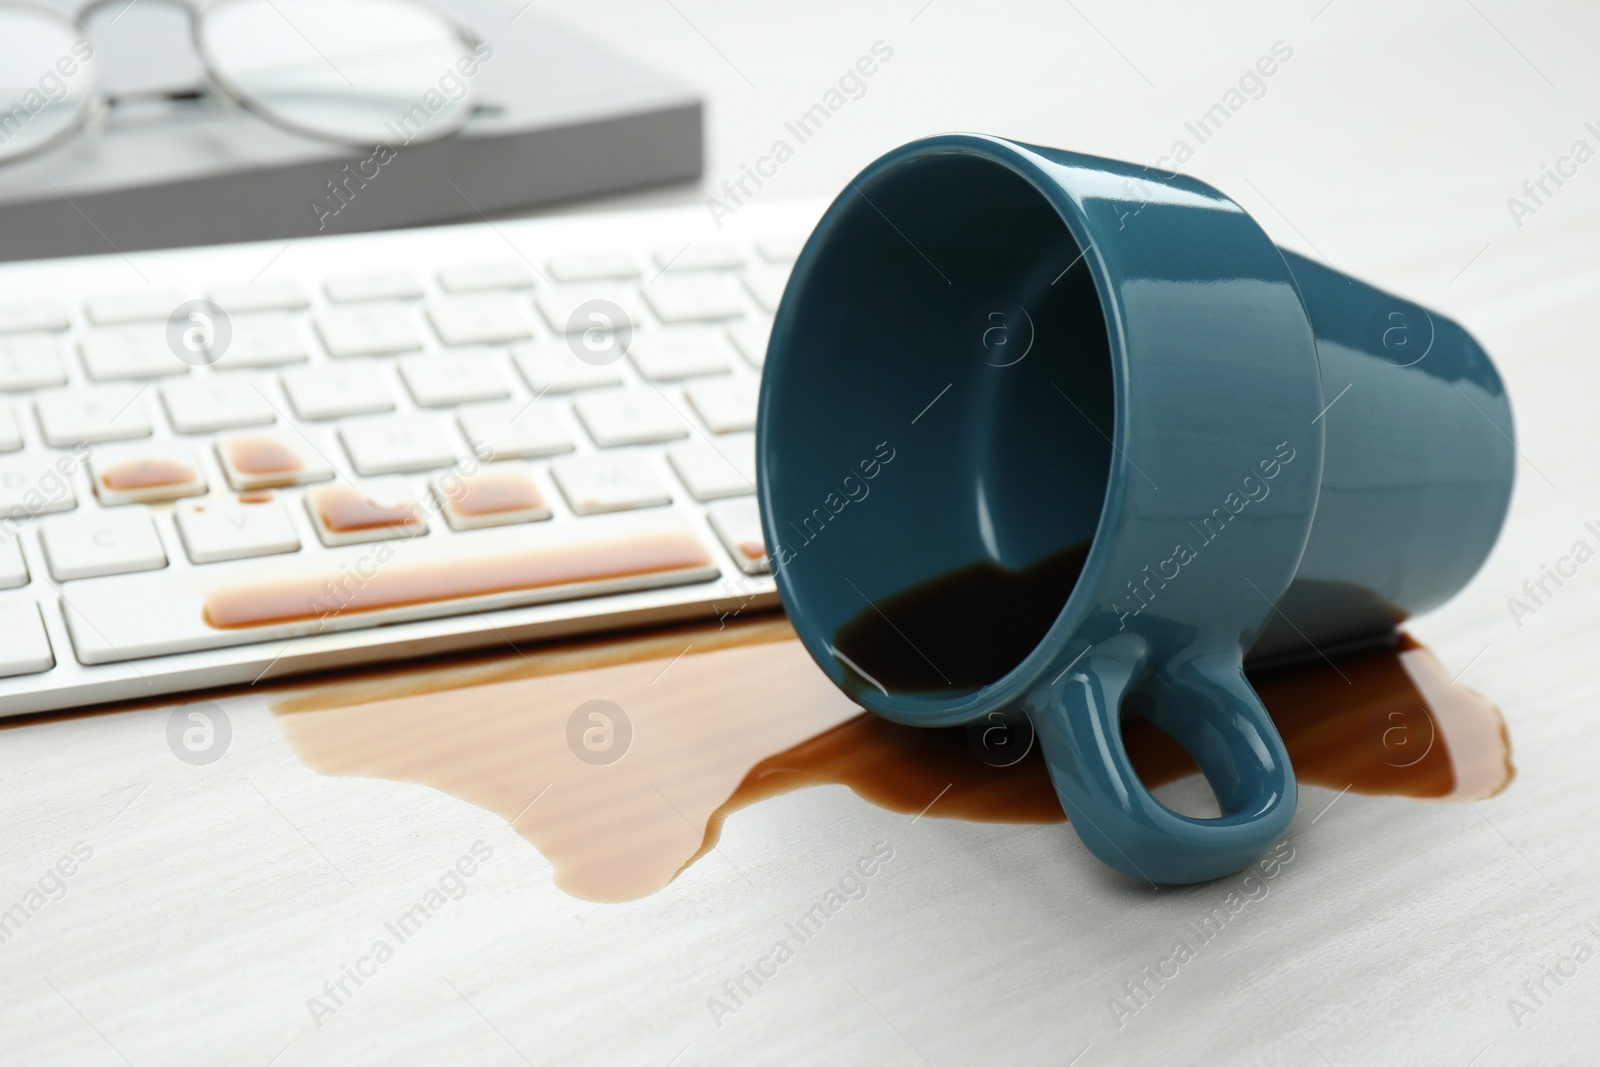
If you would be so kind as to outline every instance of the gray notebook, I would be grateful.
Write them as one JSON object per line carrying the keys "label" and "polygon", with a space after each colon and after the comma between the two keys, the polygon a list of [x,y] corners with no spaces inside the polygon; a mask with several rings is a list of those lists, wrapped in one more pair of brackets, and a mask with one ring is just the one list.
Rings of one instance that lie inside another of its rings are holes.
{"label": "gray notebook", "polygon": [[[544,17],[495,0],[452,0],[449,10],[494,47],[479,73],[483,111],[456,137],[428,143],[355,150],[304,139],[276,128],[243,110],[157,104],[144,111],[120,108],[100,132],[84,134],[34,159],[0,167],[0,261],[360,231],[463,219],[560,200],[698,176],[702,168],[702,104],[692,88]],[[112,89],[192,87],[202,79],[182,23],[128,21],[93,37]]]}

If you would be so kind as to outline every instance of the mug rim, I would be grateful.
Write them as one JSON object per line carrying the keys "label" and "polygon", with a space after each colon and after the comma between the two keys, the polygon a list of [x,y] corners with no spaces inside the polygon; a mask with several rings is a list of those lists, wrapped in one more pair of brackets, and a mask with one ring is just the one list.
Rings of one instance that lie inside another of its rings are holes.
{"label": "mug rim", "polygon": [[[918,726],[961,725],[992,709],[1020,703],[1074,650],[1081,656],[1098,643],[1099,637],[1079,637],[1094,616],[1106,583],[1110,537],[1133,491],[1127,463],[1116,460],[1130,451],[1128,353],[1125,331],[1126,311],[1119,297],[1115,265],[1093,238],[1096,228],[1071,184],[1058,172],[1082,158],[1079,169],[1086,181],[1120,180],[1113,167],[1143,170],[1151,199],[1233,211],[1282,265],[1283,276],[1293,285],[1293,277],[1275,245],[1238,203],[1200,180],[1057,150],[1045,150],[996,136],[972,133],[946,133],[916,140],[892,149],[860,171],[831,203],[799,254],[773,323],[769,352],[785,344],[794,327],[798,293],[806,287],[821,250],[863,194],[861,188],[912,162],[932,156],[968,156],[998,165],[1024,180],[1050,206],[1078,246],[1095,286],[1111,362],[1113,459],[1108,470],[1100,510],[1080,574],[1051,624],[1035,645],[1004,674],[976,688],[948,696],[933,692],[884,693],[868,686],[853,685],[821,628],[809,621],[806,601],[786,568],[773,558],[772,571],[786,611],[808,651],[829,677],[865,709],[890,720]],[[763,385],[757,423],[757,456],[766,455],[774,422],[769,416],[776,390]],[[763,470],[756,486],[763,522],[777,515],[773,485]],[[1308,536],[1315,508],[1313,498],[1282,584],[1287,588]],[[1318,405],[1321,395],[1319,364],[1307,317],[1305,331]],[[1319,425],[1314,441],[1319,484],[1324,439]],[[1304,315],[1303,302],[1295,285],[1295,302]]]}
{"label": "mug rim", "polygon": [[[1122,449],[1126,402],[1123,340],[1112,315],[1106,266],[1098,254],[1089,254],[1088,220],[1066,189],[1048,175],[1044,163],[1019,143],[983,133],[945,133],[908,142],[879,157],[853,177],[828,208],[803,247],[775,316],[770,345],[788,332],[794,311],[795,280],[804,285],[822,246],[860,193],[859,186],[911,161],[933,155],[968,155],[1001,165],[1026,181],[1052,207],[1078,246],[1091,273],[1106,332],[1112,369],[1113,417],[1112,435],[1115,448]],[[850,690],[852,697],[868,711],[894,721],[929,726],[958,725],[989,709],[1018,701],[1030,690],[1080,624],[1084,602],[1104,566],[1104,552],[1097,551],[1125,490],[1126,478],[1112,462],[1082,572],[1049,628],[1023,659],[997,679],[952,698],[933,693],[900,693],[889,696],[872,689]],[[837,685],[845,677],[829,643],[816,626],[793,625],[805,647]],[[804,622],[804,598],[798,596],[786,568],[773,561],[772,572],[791,622]],[[765,413],[770,394],[763,389],[757,423],[757,456],[765,454],[770,422]],[[770,480],[758,477],[758,495],[762,515],[776,514]]]}

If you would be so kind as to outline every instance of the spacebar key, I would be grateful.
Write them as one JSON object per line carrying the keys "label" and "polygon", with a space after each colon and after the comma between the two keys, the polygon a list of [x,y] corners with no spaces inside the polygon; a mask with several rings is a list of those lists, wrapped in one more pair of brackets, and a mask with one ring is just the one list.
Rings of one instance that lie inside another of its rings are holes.
{"label": "spacebar key", "polygon": [[511,607],[651,589],[714,579],[720,572],[704,544],[680,515],[617,515],[534,529],[523,526],[348,546],[301,557],[114,576],[64,583],[63,608],[78,659],[85,664],[108,663]]}

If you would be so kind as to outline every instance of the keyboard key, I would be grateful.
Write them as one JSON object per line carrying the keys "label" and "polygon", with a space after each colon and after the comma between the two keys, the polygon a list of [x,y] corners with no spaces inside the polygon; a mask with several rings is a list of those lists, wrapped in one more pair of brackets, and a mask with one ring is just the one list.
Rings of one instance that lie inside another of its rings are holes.
{"label": "keyboard key", "polygon": [[[56,580],[61,581],[158,569],[166,566],[167,560],[156,530],[147,510],[141,508],[99,511],[42,520],[40,535],[50,572]],[[143,605],[128,605],[135,610]]]}
{"label": "keyboard key", "polygon": [[[468,536],[426,537],[258,560],[213,564],[193,582],[173,583],[166,574],[129,575],[78,582],[63,609],[78,658],[87,665],[303,636],[308,630],[345,631],[403,621],[484,612],[521,605],[569,601],[590,596],[712,581],[720,572],[703,541],[683,517],[667,510],[481,530]],[[357,583],[350,575],[372,575]],[[373,568],[378,552],[386,561]]]}
{"label": "keyboard key", "polygon": [[390,474],[439,468],[451,465],[456,459],[456,447],[442,432],[439,419],[432,415],[407,414],[376,416],[345,420],[340,424],[339,435],[357,472],[362,475]]}
{"label": "keyboard key", "polygon": [[669,491],[652,469],[644,456],[635,452],[616,452],[605,454],[576,457],[553,462],[549,470],[572,510],[579,516],[664,505],[671,502]]}
{"label": "keyboard key", "polygon": [[753,495],[731,500],[719,501],[710,505],[708,512],[711,526],[736,562],[745,573],[752,575],[766,573],[769,569],[769,561],[765,547],[757,504]]}
{"label": "keyboard key", "polygon": [[166,321],[185,299],[182,294],[169,288],[116,294],[111,294],[89,297],[85,303],[86,316],[91,323],[104,326],[128,323]]}
{"label": "keyboard key", "polygon": [[20,539],[16,531],[12,530],[0,531],[0,589],[16,588],[28,584],[30,577],[21,549]]}
{"label": "keyboard key", "polygon": [[65,307],[53,300],[0,303],[0,334],[65,330],[69,324],[69,316]]}
{"label": "keyboard key", "polygon": [[772,325],[771,320],[751,319],[732,324],[727,327],[728,336],[740,353],[751,366],[760,370],[764,365]]}
{"label": "keyboard key", "polygon": [[44,672],[55,666],[55,660],[38,606],[30,595],[14,595],[0,599],[0,631],[6,638],[0,645],[0,678]]}
{"label": "keyboard key", "polygon": [[569,345],[566,338],[557,340],[519,344],[511,348],[513,360],[531,389],[537,394],[558,394],[593,388],[620,385],[624,379],[614,363],[596,365],[580,360]]}
{"label": "keyboard key", "polygon": [[673,272],[686,272],[737,268],[743,265],[744,258],[737,248],[730,244],[720,242],[692,244],[659,249],[654,256],[656,266],[664,271]]}
{"label": "keyboard key", "polygon": [[549,519],[552,513],[533,480],[527,464],[517,462],[487,464],[472,472],[452,471],[436,476],[430,483],[430,488],[449,525],[457,531]]}
{"label": "keyboard key", "polygon": [[728,372],[730,363],[723,340],[716,331],[708,327],[679,327],[641,333],[633,338],[628,355],[642,376],[653,381],[675,381],[694,376]]}
{"label": "keyboard key", "polygon": [[391,302],[352,305],[326,309],[313,315],[316,329],[331,356],[340,357],[389,354],[420,349],[421,341],[413,327],[405,305]]}
{"label": "keyboard key", "polygon": [[786,287],[790,272],[787,268],[770,267],[752,268],[744,276],[745,286],[760,307],[768,313],[775,313]]}
{"label": "keyboard key", "polygon": [[671,403],[653,389],[635,388],[583,394],[573,401],[574,409],[593,440],[602,448],[662,442],[687,436],[688,431],[684,418]]}
{"label": "keyboard key", "polygon": [[35,394],[34,403],[46,443],[54,447],[67,448],[79,444],[148,437],[151,429],[139,395],[147,386],[104,385],[50,389]]}
{"label": "keyboard key", "polygon": [[271,424],[277,416],[273,405],[251,380],[231,375],[213,375],[163,383],[161,390],[170,421],[177,432],[187,434],[206,433],[249,426]]}
{"label": "keyboard key", "polygon": [[329,300],[335,303],[356,303],[367,301],[415,299],[422,295],[422,288],[414,275],[403,271],[387,272],[344,276],[326,279],[324,283],[324,290]]}
{"label": "keyboard key", "polygon": [[294,316],[283,312],[268,311],[230,316],[231,337],[227,346],[216,359],[214,366],[220,369],[229,369],[274,366],[307,361],[309,348],[296,323]]}
{"label": "keyboard key", "polygon": [[19,334],[8,336],[0,335],[0,391],[23,391],[49,386],[64,384],[67,379],[60,357],[58,341],[50,334]]}
{"label": "keyboard key", "polygon": [[463,351],[437,355],[418,355],[403,357],[398,361],[400,373],[417,405],[428,407],[453,407],[467,402],[503,399],[510,395],[509,385],[500,370],[494,353],[487,351]]}
{"label": "keyboard key", "polygon": [[743,304],[729,277],[718,274],[700,274],[680,276],[670,274],[643,288],[645,299],[660,318],[667,323],[721,320],[744,315]]}
{"label": "keyboard key", "polygon": [[130,444],[101,446],[95,449],[91,461],[92,480],[97,494],[103,504],[114,505],[160,501],[204,494],[208,488],[191,448],[180,441],[162,440]]}
{"label": "keyboard key", "polygon": [[561,286],[545,290],[537,295],[536,302],[549,327],[558,334],[579,333],[592,329],[615,330],[628,326],[637,326],[641,322],[638,298],[630,286],[600,283],[594,284]]}
{"label": "keyboard key", "polygon": [[299,283],[285,280],[234,284],[211,287],[207,292],[208,298],[231,316],[236,314],[272,310],[299,310],[309,307],[308,295]]}
{"label": "keyboard key", "polygon": [[445,345],[456,346],[503,343],[532,337],[532,331],[519,301],[510,295],[499,292],[440,298],[428,301],[427,315]]}
{"label": "keyboard key", "polygon": [[771,263],[778,264],[792,263],[798,256],[808,238],[808,235],[793,235],[763,238],[756,241],[756,248],[761,257]]}
{"label": "keyboard key", "polygon": [[188,373],[191,365],[179,359],[168,343],[165,321],[86,331],[79,339],[79,350],[89,377],[97,381],[140,380]]}
{"label": "keyboard key", "polygon": [[686,398],[712,433],[719,434],[755,429],[760,380],[750,376],[721,378],[692,384],[685,388]]}
{"label": "keyboard key", "polygon": [[72,510],[78,504],[70,480],[71,458],[22,454],[13,456],[0,457],[0,517],[17,518]]}
{"label": "keyboard key", "polygon": [[427,523],[403,478],[384,478],[364,481],[356,485],[337,483],[308,490],[305,496],[307,509],[320,540],[329,547],[417,536],[427,532]]}
{"label": "keyboard key", "polygon": [[209,497],[203,500],[180,502],[174,509],[175,522],[189,559],[196,564],[212,563],[258,556],[296,552],[301,546],[287,511],[280,501],[239,502],[226,497]]}
{"label": "keyboard key", "polygon": [[557,416],[554,407],[541,401],[527,403],[510,402],[475,405],[462,409],[458,417],[459,424],[475,454],[493,460],[544,456],[572,451],[574,443]]}
{"label": "keyboard key", "polygon": [[753,434],[741,434],[718,440],[713,444],[697,441],[673,447],[668,453],[669,462],[695,499],[703,502],[755,492],[755,459]]}
{"label": "keyboard key", "polygon": [[368,364],[348,364],[340,367],[321,366],[297,368],[284,372],[282,379],[285,390],[298,415],[307,420],[326,419],[394,410],[394,401],[388,386],[376,367]]}
{"label": "keyboard key", "polygon": [[14,413],[10,404],[0,400],[0,452],[8,452],[20,450],[23,443],[21,432]]}
{"label": "keyboard key", "polygon": [[631,254],[624,252],[612,252],[595,254],[566,256],[549,261],[548,268],[552,277],[559,282],[579,282],[612,279],[636,278],[640,272],[638,263]]}
{"label": "keyboard key", "polygon": [[532,272],[526,264],[514,261],[474,264],[463,264],[440,269],[436,276],[440,288],[447,292],[456,293],[490,290],[519,289],[532,287],[534,283]]}
{"label": "keyboard key", "polygon": [[272,488],[328,480],[335,471],[324,454],[298,433],[255,432],[224,435],[218,439],[216,446],[218,457],[230,484],[238,491]]}

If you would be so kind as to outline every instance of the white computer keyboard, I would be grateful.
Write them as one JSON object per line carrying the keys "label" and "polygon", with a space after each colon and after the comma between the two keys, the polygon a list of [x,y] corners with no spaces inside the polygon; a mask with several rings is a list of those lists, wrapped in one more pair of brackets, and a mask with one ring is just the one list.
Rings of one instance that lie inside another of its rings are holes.
{"label": "white computer keyboard", "polygon": [[283,677],[298,672],[692,617],[731,617],[776,605],[753,498],[756,395],[770,321],[791,265],[822,204],[747,205],[719,230],[701,209],[571,217],[0,265],[0,716]]}

